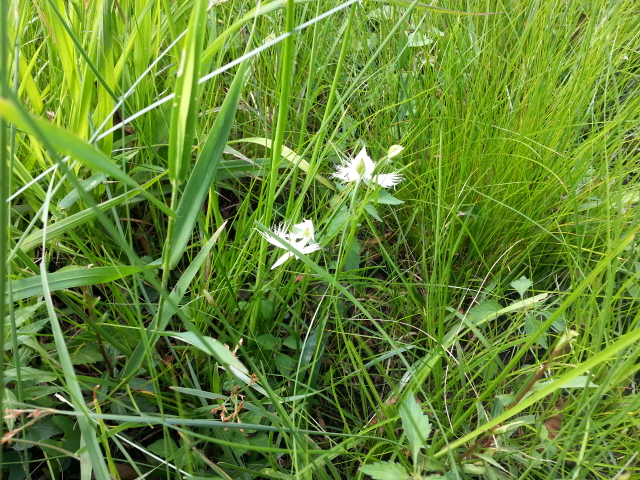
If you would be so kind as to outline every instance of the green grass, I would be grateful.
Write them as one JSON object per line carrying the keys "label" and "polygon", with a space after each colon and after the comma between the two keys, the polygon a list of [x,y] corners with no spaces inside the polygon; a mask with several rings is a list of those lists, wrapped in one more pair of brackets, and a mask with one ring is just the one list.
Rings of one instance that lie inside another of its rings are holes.
{"label": "green grass", "polygon": [[[13,0],[2,7],[0,53],[0,191],[0,276],[0,317],[2,405],[7,411],[3,425],[2,478],[151,478],[476,479],[629,479],[639,475],[640,254],[638,245],[640,184],[637,176],[640,147],[640,10],[633,0],[439,2],[435,7],[405,0],[351,2],[298,0],[246,1],[69,2]],[[405,179],[389,191],[364,182],[342,184],[332,174],[365,146],[382,173],[399,172]],[[286,246],[295,257],[276,269],[270,268],[283,253],[268,229],[296,224],[310,218],[321,250],[302,256],[303,242]],[[386,159],[391,145],[404,146],[402,154]]]}

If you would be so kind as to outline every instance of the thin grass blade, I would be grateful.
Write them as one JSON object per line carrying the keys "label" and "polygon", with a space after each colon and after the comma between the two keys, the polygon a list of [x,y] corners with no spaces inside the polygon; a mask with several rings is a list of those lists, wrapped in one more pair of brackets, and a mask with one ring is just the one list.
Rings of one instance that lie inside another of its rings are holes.
{"label": "thin grass blade", "polygon": [[[20,128],[30,134],[35,135],[42,134],[56,150],[76,159],[92,169],[103,172],[115,179],[119,180],[140,192],[149,201],[167,215],[174,217],[174,212],[166,205],[143,189],[104,154],[86,142],[69,132],[44,120],[31,116],[27,119],[28,114],[15,104],[6,99],[0,98],[0,115]],[[37,132],[31,128],[31,122],[37,126]]]}
{"label": "thin grass blade", "polygon": [[238,102],[241,93],[248,62],[243,62],[240,66],[210,133],[186,185],[176,211],[178,217],[175,223],[168,250],[170,254],[169,263],[171,268],[175,267],[186,248],[202,206],[216,176],[218,166],[222,155],[236,114]]}
{"label": "thin grass blade", "polygon": [[198,82],[201,59],[201,55],[207,17],[205,0],[196,0],[182,52],[181,62],[176,80],[175,96],[173,104],[169,140],[169,176],[173,186],[182,184],[187,177],[198,109]]}

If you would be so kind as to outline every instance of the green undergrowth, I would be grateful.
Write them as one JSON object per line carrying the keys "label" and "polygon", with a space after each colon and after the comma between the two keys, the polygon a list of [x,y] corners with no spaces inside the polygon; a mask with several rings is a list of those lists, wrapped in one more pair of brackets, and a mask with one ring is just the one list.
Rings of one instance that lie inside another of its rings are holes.
{"label": "green undergrowth", "polygon": [[640,267],[638,227],[640,136],[640,9],[633,0],[439,2],[432,6],[407,0],[324,1],[302,0],[182,2],[13,0],[2,6],[0,129],[0,171],[2,298],[2,479],[39,478],[406,479],[630,479],[638,475],[640,397],[638,393]]}

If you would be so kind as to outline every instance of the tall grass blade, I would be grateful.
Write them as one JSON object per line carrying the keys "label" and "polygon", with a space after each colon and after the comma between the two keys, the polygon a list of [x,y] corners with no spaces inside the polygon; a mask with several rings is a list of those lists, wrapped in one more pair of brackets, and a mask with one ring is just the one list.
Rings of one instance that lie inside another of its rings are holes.
{"label": "tall grass blade", "polygon": [[173,233],[168,242],[169,264],[171,268],[175,267],[183,254],[190,238],[198,216],[215,179],[217,169],[233,124],[248,65],[246,61],[240,65],[221,108],[188,180],[176,210],[177,218],[174,225]]}
{"label": "tall grass blade", "polygon": [[169,177],[175,188],[186,180],[189,166],[197,116],[199,108],[198,83],[201,60],[201,55],[207,17],[206,6],[206,0],[195,0],[192,14],[182,52],[181,61],[176,80],[175,94],[172,111],[169,139]]}

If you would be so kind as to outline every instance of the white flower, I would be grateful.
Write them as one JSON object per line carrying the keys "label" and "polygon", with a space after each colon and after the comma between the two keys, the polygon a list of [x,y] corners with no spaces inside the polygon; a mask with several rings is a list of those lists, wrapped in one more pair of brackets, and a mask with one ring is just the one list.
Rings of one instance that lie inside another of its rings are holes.
{"label": "white flower", "polygon": [[362,181],[368,185],[375,183],[384,188],[394,186],[403,180],[402,176],[395,173],[387,174],[378,174],[374,175],[376,164],[368,155],[364,146],[359,154],[354,158],[349,160],[346,164],[339,166],[333,176],[347,183]]}
{"label": "white flower", "polygon": [[[304,220],[304,222],[294,225],[289,232],[287,224],[282,224],[269,233],[259,232],[268,242],[277,247],[287,250],[292,247],[305,255],[323,248],[315,241],[314,234],[314,228],[311,220]],[[272,270],[286,262],[287,260],[295,255],[292,251],[286,251],[274,264],[271,268]]]}

